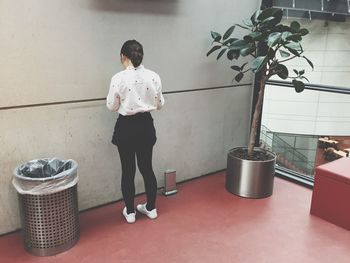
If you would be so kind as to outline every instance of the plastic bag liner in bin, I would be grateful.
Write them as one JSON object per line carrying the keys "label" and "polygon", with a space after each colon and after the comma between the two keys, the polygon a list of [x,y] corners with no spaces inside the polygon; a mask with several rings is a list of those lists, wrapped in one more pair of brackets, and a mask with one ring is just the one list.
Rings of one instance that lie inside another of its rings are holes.
{"label": "plastic bag liner in bin", "polygon": [[80,233],[77,194],[77,184],[78,180],[77,171],[77,163],[73,160],[64,160],[56,158],[41,159],[33,160],[19,166],[14,171],[13,184],[18,193],[19,206],[20,210],[24,248],[33,255],[42,256],[54,255],[63,252],[75,245],[79,239]]}
{"label": "plastic bag liner in bin", "polygon": [[45,158],[43,159],[38,159],[30,161],[17,167],[14,171],[14,177],[12,182],[18,193],[22,194],[39,195],[52,194],[69,188],[75,185],[78,181],[77,168],[78,166],[76,161],[70,159],[68,160],[64,160],[57,158]]}

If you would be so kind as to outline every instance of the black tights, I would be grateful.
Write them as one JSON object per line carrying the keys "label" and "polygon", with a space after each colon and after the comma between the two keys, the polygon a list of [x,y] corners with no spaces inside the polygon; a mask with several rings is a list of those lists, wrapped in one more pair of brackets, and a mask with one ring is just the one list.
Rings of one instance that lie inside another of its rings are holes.
{"label": "black tights", "polygon": [[144,181],[147,198],[147,205],[146,207],[149,211],[154,209],[155,205],[157,189],[157,183],[155,175],[153,171],[152,164],[152,160],[153,144],[148,145],[136,146],[127,145],[129,146],[118,145],[118,149],[120,157],[122,169],[122,177],[121,184],[122,192],[125,203],[127,209],[127,213],[134,213],[134,206],[135,186],[134,181],[136,169],[135,156],[137,157],[137,164],[140,172],[143,177]]}

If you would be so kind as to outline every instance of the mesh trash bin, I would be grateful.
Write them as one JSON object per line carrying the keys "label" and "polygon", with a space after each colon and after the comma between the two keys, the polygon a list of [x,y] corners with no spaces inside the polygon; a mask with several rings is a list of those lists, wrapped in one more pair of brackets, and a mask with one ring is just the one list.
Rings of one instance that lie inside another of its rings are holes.
{"label": "mesh trash bin", "polygon": [[77,163],[73,160],[63,160],[56,158],[48,159],[34,160],[18,166],[14,171],[13,184],[18,193],[19,206],[20,210],[24,247],[29,253],[39,256],[47,256],[56,254],[67,250],[76,244],[79,239],[80,234],[78,212],[77,189],[78,176],[77,175]]}

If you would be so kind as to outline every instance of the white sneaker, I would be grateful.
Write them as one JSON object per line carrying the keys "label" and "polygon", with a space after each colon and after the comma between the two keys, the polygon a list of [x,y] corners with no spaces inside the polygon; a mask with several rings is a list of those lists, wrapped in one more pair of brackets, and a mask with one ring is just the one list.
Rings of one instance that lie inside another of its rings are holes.
{"label": "white sneaker", "polygon": [[135,223],[135,217],[136,213],[135,212],[133,213],[128,214],[127,212],[127,208],[125,206],[122,213],[126,220],[129,224],[134,223]]}
{"label": "white sneaker", "polygon": [[141,204],[137,205],[137,209],[140,213],[144,214],[150,218],[151,219],[156,219],[157,217],[157,211],[154,207],[154,209],[150,211],[148,211],[146,207],[146,202],[145,204]]}

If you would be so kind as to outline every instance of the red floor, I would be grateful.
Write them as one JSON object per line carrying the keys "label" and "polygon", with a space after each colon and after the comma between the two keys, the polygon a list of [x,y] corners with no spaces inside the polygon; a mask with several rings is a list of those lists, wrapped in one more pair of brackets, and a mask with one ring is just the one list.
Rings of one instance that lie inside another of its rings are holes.
{"label": "red floor", "polygon": [[224,174],[221,173],[178,185],[179,194],[169,197],[159,195],[158,202],[159,218],[153,221],[139,215],[135,224],[129,225],[124,222],[121,214],[122,202],[85,212],[81,214],[81,238],[77,245],[68,251],[52,257],[36,257],[26,253],[22,247],[20,234],[13,234],[0,238],[0,263],[31,262],[78,262],[82,263],[93,262],[140,262],[145,263],[156,262],[211,262],[267,263],[306,262],[330,262],[341,263],[350,262],[350,232],[309,214],[312,191],[279,178],[275,178],[275,189],[272,197],[258,200],[239,198],[227,192],[224,187]]}

